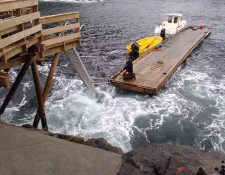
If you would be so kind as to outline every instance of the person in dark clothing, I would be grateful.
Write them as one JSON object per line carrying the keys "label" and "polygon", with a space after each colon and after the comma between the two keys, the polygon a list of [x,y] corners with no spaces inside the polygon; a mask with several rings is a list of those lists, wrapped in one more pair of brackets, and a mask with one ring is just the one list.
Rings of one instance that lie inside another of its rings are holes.
{"label": "person in dark clothing", "polygon": [[122,69],[125,70],[129,73],[133,73],[133,67],[132,60],[128,59],[124,68]]}
{"label": "person in dark clothing", "polygon": [[137,42],[135,42],[131,45],[131,50],[133,51],[129,54],[131,55],[129,55],[133,62],[135,60],[139,57],[139,46]]}
{"label": "person in dark clothing", "polygon": [[166,34],[166,29],[164,28],[163,28],[160,33],[160,35],[163,39],[164,42]]}
{"label": "person in dark clothing", "polygon": [[122,69],[127,71],[125,73],[124,71],[123,78],[124,79],[135,79],[135,76],[133,72],[133,64],[131,58],[130,60],[128,56],[126,59],[127,60],[126,63],[125,67]]}
{"label": "person in dark clothing", "polygon": [[131,52],[129,55],[129,60],[130,58],[132,62],[133,61],[136,60],[139,56],[139,54],[135,52]]}

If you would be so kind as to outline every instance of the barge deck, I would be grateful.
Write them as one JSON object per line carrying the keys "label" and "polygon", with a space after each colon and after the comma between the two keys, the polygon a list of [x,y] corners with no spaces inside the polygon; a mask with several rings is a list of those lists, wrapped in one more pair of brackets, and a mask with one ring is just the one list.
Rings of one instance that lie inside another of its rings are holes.
{"label": "barge deck", "polygon": [[206,27],[201,29],[194,27],[189,27],[177,35],[170,38],[163,43],[163,47],[157,50],[151,51],[140,57],[133,62],[133,68],[136,78],[135,80],[124,80],[123,75],[124,71],[118,72],[111,77],[109,81],[114,86],[123,89],[144,93],[155,95],[173,74],[177,69],[187,58],[193,51],[203,40],[205,38],[211,33],[212,29],[211,27]]}

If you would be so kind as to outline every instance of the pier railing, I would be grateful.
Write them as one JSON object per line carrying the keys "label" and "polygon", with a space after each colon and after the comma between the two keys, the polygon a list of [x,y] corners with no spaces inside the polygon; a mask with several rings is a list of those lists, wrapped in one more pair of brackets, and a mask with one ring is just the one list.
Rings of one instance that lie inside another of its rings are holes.
{"label": "pier railing", "polygon": [[40,21],[43,27],[43,29],[41,32],[44,41],[39,44],[40,48],[40,56],[43,57],[57,53],[64,51],[66,51],[74,47],[80,46],[80,36],[81,38],[80,29],[80,23],[79,14],[78,12],[75,12],[71,13],[67,13],[48,16],[42,17],[41,16]]}
{"label": "pier railing", "polygon": [[5,71],[13,65],[14,66],[18,64],[24,63],[26,59],[25,57],[21,58],[21,54],[26,53],[29,48],[39,42],[41,42],[41,34],[42,26],[39,19],[40,18],[40,14],[38,10],[38,0],[25,0],[21,1],[2,1],[0,4],[0,87],[5,87],[9,88],[9,80],[8,75]]}

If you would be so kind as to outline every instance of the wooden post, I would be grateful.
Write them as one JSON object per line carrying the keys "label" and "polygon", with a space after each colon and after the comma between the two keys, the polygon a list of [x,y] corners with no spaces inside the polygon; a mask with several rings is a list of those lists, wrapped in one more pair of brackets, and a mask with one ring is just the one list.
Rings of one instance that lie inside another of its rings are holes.
{"label": "wooden post", "polygon": [[3,87],[8,88],[9,90],[10,86],[10,82],[9,78],[8,73],[4,71],[0,71],[0,88]]}
{"label": "wooden post", "polygon": [[[53,76],[55,72],[58,62],[60,55],[60,53],[56,53],[52,62],[51,68],[49,72],[49,73],[45,86],[42,96],[43,100],[43,103],[45,103],[47,98],[50,87],[52,82]],[[40,120],[40,108],[38,108],[33,124],[33,127],[36,128],[37,128]]]}
{"label": "wooden post", "polygon": [[[76,28],[78,29],[75,29],[75,33],[80,33],[80,28]],[[76,23],[80,23],[80,18],[76,18],[75,21]],[[79,37],[79,47],[81,45],[81,41]]]}
{"label": "wooden post", "polygon": [[0,109],[0,114],[2,114],[5,110],[5,109],[13,96],[22,80],[27,71],[29,67],[33,61],[33,57],[28,57],[27,60],[23,66],[16,79],[9,92]]}
{"label": "wooden post", "polygon": [[34,60],[31,66],[32,70],[33,77],[34,81],[35,88],[38,102],[39,113],[41,119],[42,125],[42,129],[44,130],[48,130],[48,129],[45,113],[44,104],[42,96],[42,92],[40,80],[37,67],[36,58],[38,56],[34,55],[33,58]]}

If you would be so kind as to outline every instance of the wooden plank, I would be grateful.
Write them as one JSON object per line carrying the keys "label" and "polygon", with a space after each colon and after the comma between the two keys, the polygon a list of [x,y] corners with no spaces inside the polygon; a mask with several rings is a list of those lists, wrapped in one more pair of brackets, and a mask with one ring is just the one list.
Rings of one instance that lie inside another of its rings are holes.
{"label": "wooden plank", "polygon": [[188,50],[188,52],[185,52],[181,59],[175,64],[174,63],[173,68],[172,66],[169,72],[168,70],[169,74],[162,80],[162,77],[157,86],[157,91],[159,91],[159,90],[166,82],[173,74],[182,63],[182,62],[186,60],[187,58],[193,51],[202,41],[205,37],[203,36],[199,38],[197,42],[193,45],[191,49]]}
{"label": "wooden plank", "polygon": [[31,6],[38,5],[38,0],[20,0],[18,1],[6,1],[0,2],[0,12],[3,12],[12,10],[16,9],[23,8]]}
{"label": "wooden plank", "polygon": [[19,41],[14,43],[8,46],[3,48],[2,51],[1,53],[0,51],[0,57],[13,50],[17,48],[26,44],[27,42],[28,41],[21,40]]}
{"label": "wooden plank", "polygon": [[73,24],[64,26],[58,26],[53,28],[45,29],[44,29],[41,31],[42,35],[47,35],[61,32],[70,30],[74,30],[80,27],[80,23],[75,23],[77,24]]}
{"label": "wooden plank", "polygon": [[41,24],[38,25],[23,31],[17,33],[6,38],[0,40],[0,49],[5,47],[15,42],[20,40],[33,34],[39,31],[41,31],[42,27]]}
{"label": "wooden plank", "polygon": [[10,88],[10,82],[9,78],[8,73],[0,71],[0,87]]}
{"label": "wooden plank", "polygon": [[53,44],[60,43],[64,42],[68,40],[79,38],[81,37],[81,34],[79,33],[74,33],[76,34],[71,34],[66,36],[60,37],[54,39],[50,39],[42,42],[41,44],[45,45],[43,46],[48,46]]}
{"label": "wooden plank", "polygon": [[[1,61],[1,56],[4,56],[4,61],[6,61],[16,55],[22,52],[23,50],[23,45],[24,44],[26,44],[26,47],[29,48],[35,44],[38,43],[38,38],[34,38],[34,37],[28,39],[24,42],[21,42],[24,43],[20,45],[18,45],[14,47],[13,46],[8,49],[12,49],[10,50],[6,50],[6,52],[4,52],[0,53],[0,59]],[[39,36],[41,35],[37,35],[37,37]]]}
{"label": "wooden plank", "polygon": [[1,31],[6,29],[10,29],[9,28],[17,26],[17,25],[32,21],[32,20],[36,19],[40,17],[40,12],[36,12],[34,13],[29,14],[22,16],[21,16],[14,18],[9,19],[1,21],[0,22],[1,27],[0,29]]}
{"label": "wooden plank", "polygon": [[[74,42],[78,42],[81,40],[78,38],[72,38],[74,39],[67,40],[63,42],[59,43],[57,43],[50,45],[47,46],[41,45],[41,48],[43,48],[43,50],[47,50],[60,46],[63,48],[64,47],[70,43]],[[64,51],[66,50],[64,49],[63,49]]]}
{"label": "wooden plank", "polygon": [[[197,46],[204,38],[204,34],[202,34],[197,36],[193,35],[196,33],[193,33],[191,37],[188,38],[190,38],[193,37],[195,41],[187,42],[186,43],[181,41],[180,43],[179,41],[179,45],[177,45],[175,49],[178,51],[176,52],[180,51],[180,53],[179,57],[174,56],[174,53],[169,54],[170,58],[171,61],[168,60],[168,65],[165,69],[166,72],[168,72],[167,76],[169,76],[174,69],[176,70],[177,68],[188,56]],[[162,81],[160,77],[158,77],[160,83]],[[167,77],[166,78],[162,78],[164,79],[163,82],[164,82]],[[158,84],[155,86],[159,86]],[[174,59],[175,58],[177,59]]]}
{"label": "wooden plank", "polygon": [[15,58],[14,58],[10,60],[6,61],[8,62],[4,64],[0,64],[0,70],[4,70],[8,68],[16,66],[25,62],[27,58],[27,56],[23,56]]}
{"label": "wooden plank", "polygon": [[15,32],[19,30],[19,27],[18,26],[14,26],[14,27],[9,28],[5,30],[0,31],[0,39],[1,37],[1,36],[12,33],[13,32]]}
{"label": "wooden plank", "polygon": [[[80,27],[78,28],[76,28],[75,33],[79,33],[80,31]],[[74,21],[77,23],[80,23],[80,18],[78,18]]]}
{"label": "wooden plank", "polygon": [[80,46],[79,43],[80,45],[79,41],[75,41],[77,42],[73,42],[65,45],[65,48],[62,48],[62,46],[57,46],[59,47],[52,48],[43,52],[40,52],[39,55],[42,59],[43,58],[50,55],[55,55],[53,54],[58,53],[63,51],[67,51],[67,50],[72,48],[75,47]]}
{"label": "wooden plank", "polygon": [[154,89],[146,88],[139,86],[135,86],[132,84],[121,84],[123,83],[112,81],[114,82],[112,82],[114,86],[119,88],[126,89],[137,92],[144,93],[154,94],[155,92],[155,90]]}
{"label": "wooden plank", "polygon": [[46,24],[56,22],[67,21],[65,20],[75,19],[80,17],[79,12],[71,12],[73,13],[68,13],[53,15],[42,17],[40,19],[40,23],[42,24]]}

